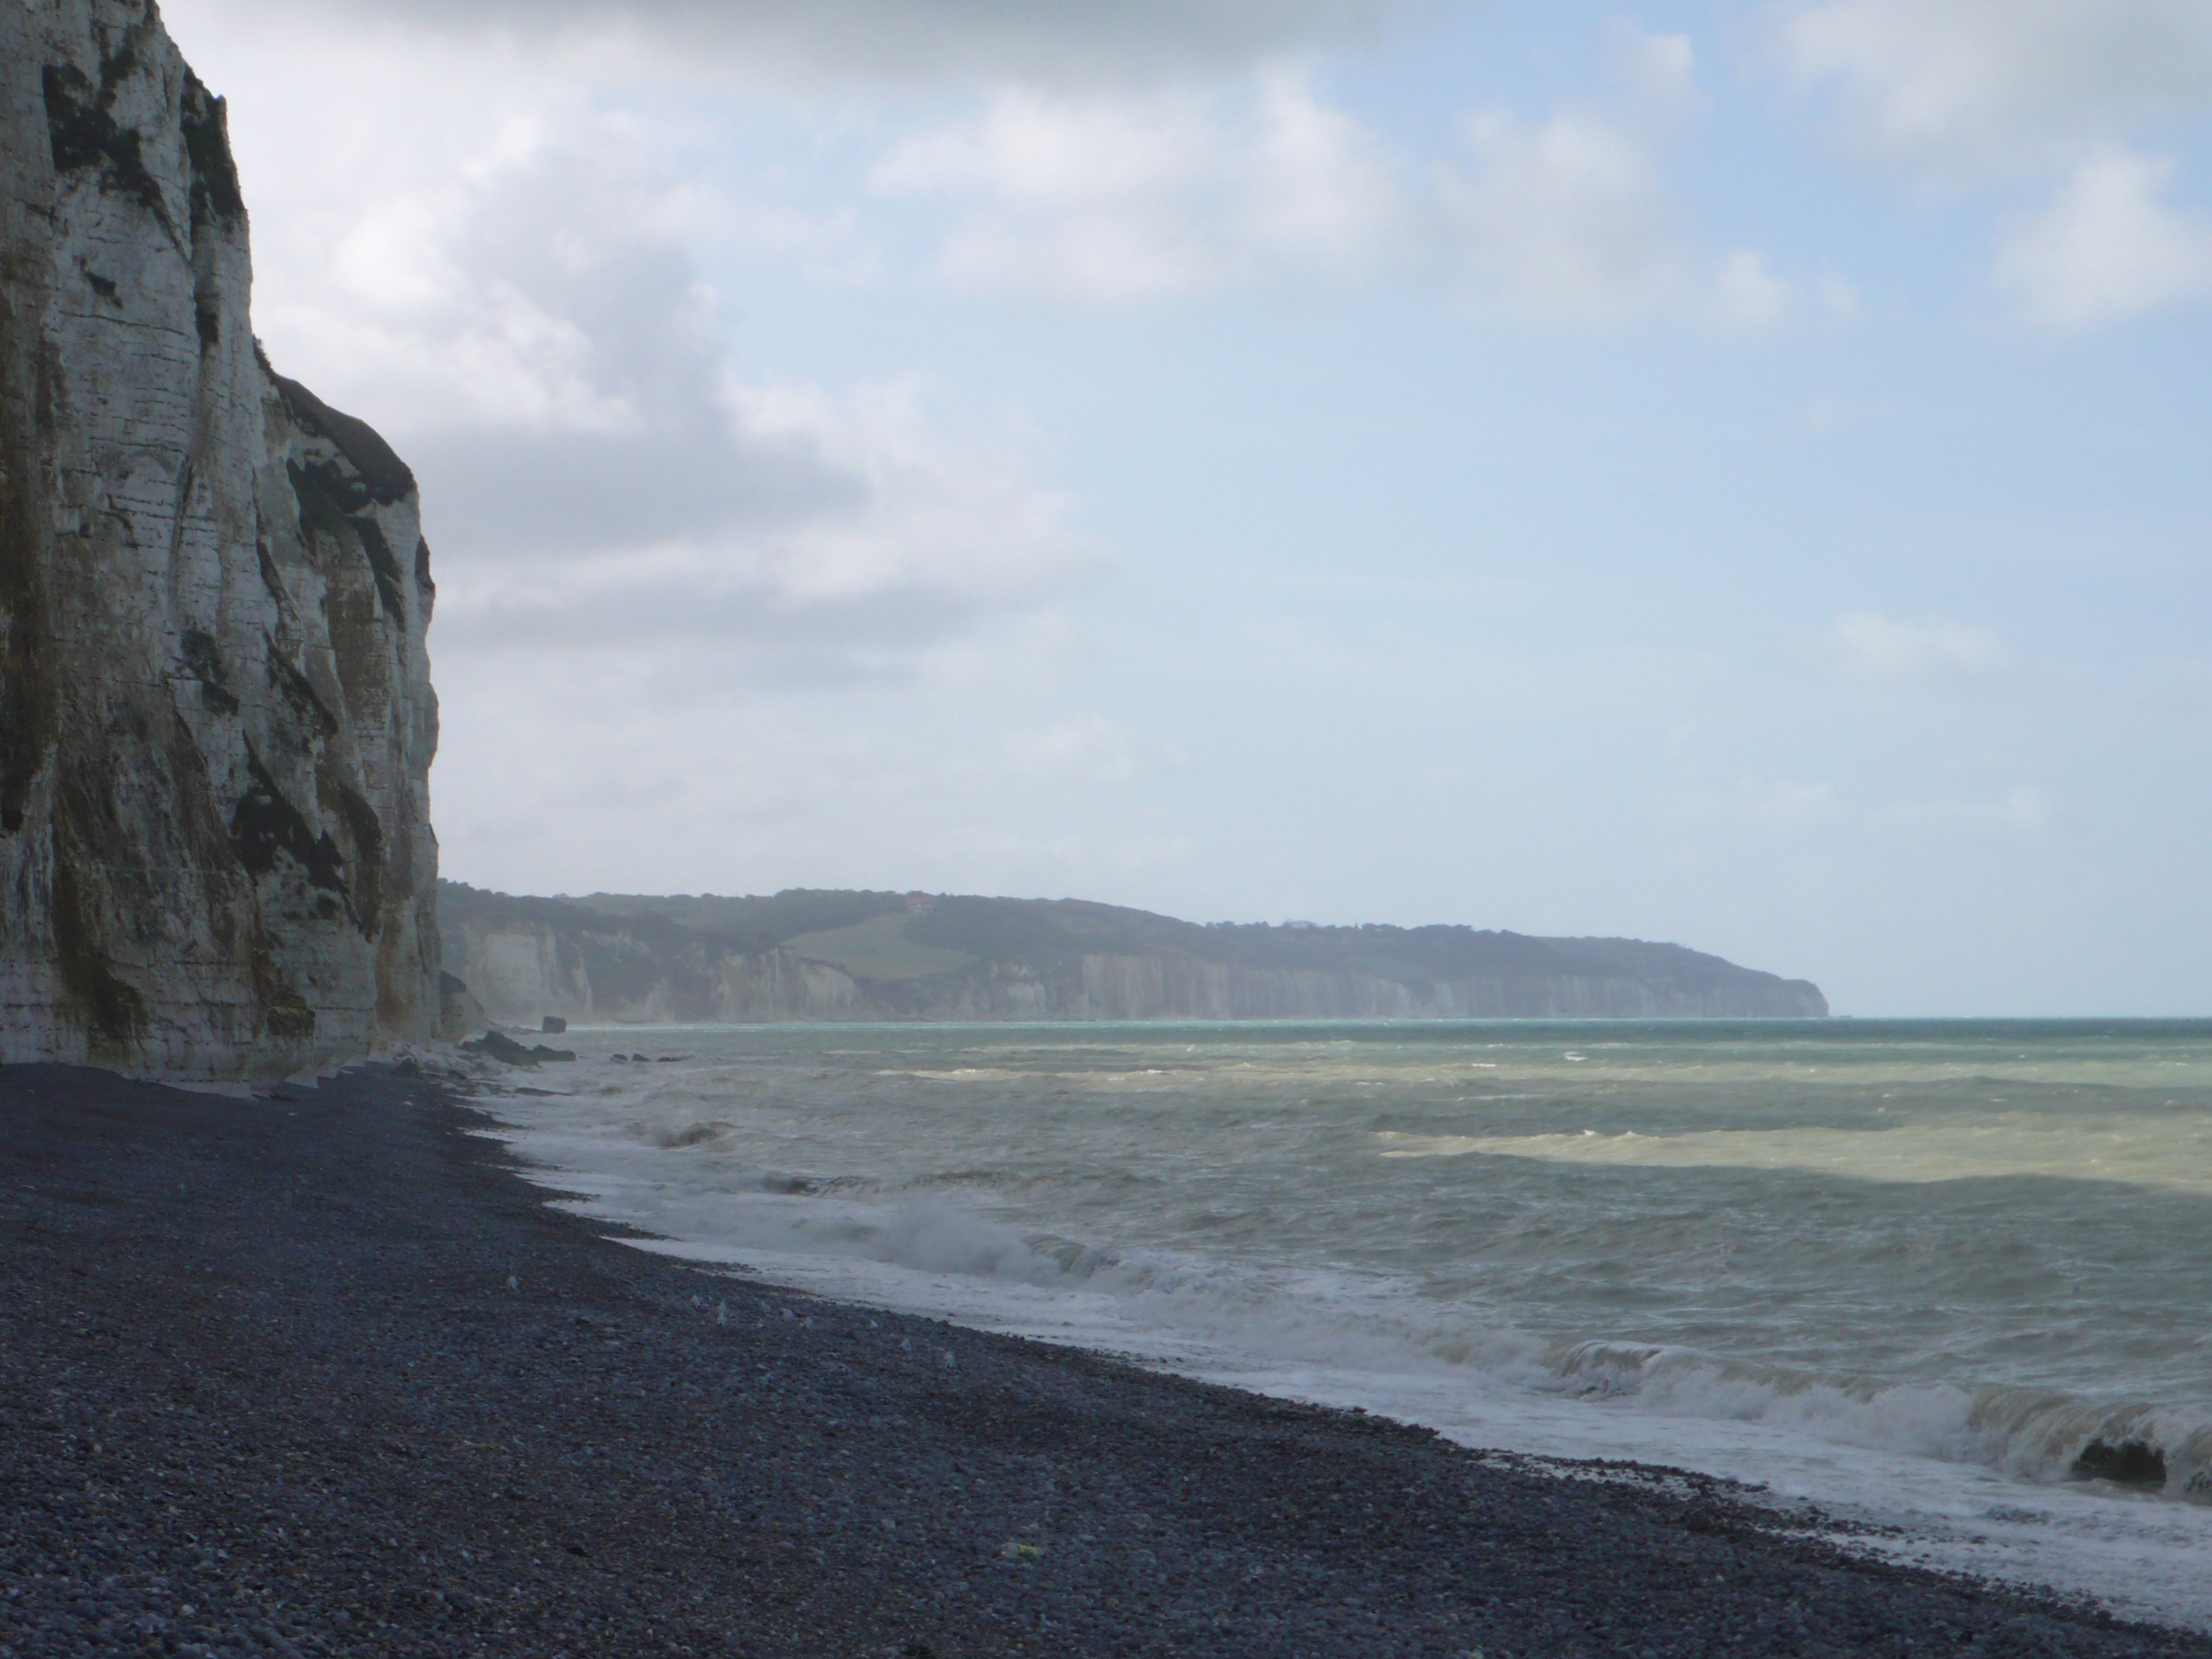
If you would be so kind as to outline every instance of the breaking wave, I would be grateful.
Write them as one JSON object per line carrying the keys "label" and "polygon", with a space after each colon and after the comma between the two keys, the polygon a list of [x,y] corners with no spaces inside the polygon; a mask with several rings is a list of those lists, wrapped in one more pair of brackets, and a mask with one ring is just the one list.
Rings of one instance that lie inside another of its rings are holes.
{"label": "breaking wave", "polygon": [[2197,1272],[2212,1246],[2212,1029],[1872,1028],[1863,1024],[1808,1032],[1513,1029],[1427,1031],[960,1029],[686,1033],[690,1059],[654,1066],[579,1063],[565,1093],[500,1102],[519,1150],[581,1209],[659,1237],[641,1246],[755,1272],[802,1290],[1122,1354],[1148,1365],[1420,1422],[1473,1446],[1687,1467],[1818,1502],[1904,1559],[2067,1586],[2141,1614],[2212,1626],[2212,1402]]}
{"label": "breaking wave", "polygon": [[1589,1397],[1631,1399],[1645,1409],[1682,1415],[1783,1425],[1835,1442],[1990,1467],[2033,1481],[2094,1480],[2212,1504],[2212,1424],[2199,1415],[2142,1401],[2102,1402],[2047,1390],[1894,1383],[1862,1376],[1832,1376],[1732,1361],[1682,1350],[1590,1340],[1554,1352],[1547,1361],[1565,1390]]}
{"label": "breaking wave", "polygon": [[[1261,1354],[1371,1373],[1472,1371],[1493,1382],[1673,1417],[1765,1425],[1834,1443],[1987,1467],[2032,1482],[2090,1481],[2212,1505],[2212,1419],[2148,1401],[2100,1401],[2057,1391],[1913,1382],[1759,1364],[1680,1347],[1594,1339],[1559,1345],[1370,1276],[1310,1269],[1273,1272],[1158,1251],[1104,1249],[1052,1233],[1021,1231],[934,1194],[938,1186],[994,1185],[967,1171],[899,1184],[752,1172],[737,1183],[766,1198],[844,1200],[817,1216],[795,1212],[787,1205],[726,1208],[714,1229],[690,1228],[691,1241],[814,1255],[975,1282],[970,1315],[992,1323],[991,1290],[1006,1285],[1082,1296],[1091,1323],[1111,1305],[1113,1327],[1125,1340],[1144,1328]],[[702,1145],[704,1138],[680,1135],[656,1140],[669,1148]]]}

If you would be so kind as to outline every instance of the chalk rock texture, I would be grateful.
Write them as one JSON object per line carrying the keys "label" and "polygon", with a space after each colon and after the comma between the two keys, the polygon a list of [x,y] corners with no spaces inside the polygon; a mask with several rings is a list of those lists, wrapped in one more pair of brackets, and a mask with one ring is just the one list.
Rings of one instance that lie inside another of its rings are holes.
{"label": "chalk rock texture", "polygon": [[440,1006],[434,848],[426,781],[438,726],[424,642],[434,595],[412,474],[372,430],[271,372],[250,331],[248,223],[228,141],[224,106],[191,73],[149,0],[8,0],[0,8],[0,1055],[218,1077],[280,1073],[434,1033]]}

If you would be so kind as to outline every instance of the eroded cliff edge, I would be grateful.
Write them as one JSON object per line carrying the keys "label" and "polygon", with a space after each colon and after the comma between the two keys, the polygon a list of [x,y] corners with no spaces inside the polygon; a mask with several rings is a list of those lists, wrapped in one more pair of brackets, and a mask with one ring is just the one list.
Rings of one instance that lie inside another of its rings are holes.
{"label": "eroded cliff edge", "polygon": [[440,953],[427,777],[438,723],[424,645],[433,593],[413,476],[375,434],[271,371],[251,334],[248,226],[219,100],[191,74],[149,0],[11,0],[0,9],[0,1059],[51,1059],[209,1077],[279,1073],[435,1031]]}

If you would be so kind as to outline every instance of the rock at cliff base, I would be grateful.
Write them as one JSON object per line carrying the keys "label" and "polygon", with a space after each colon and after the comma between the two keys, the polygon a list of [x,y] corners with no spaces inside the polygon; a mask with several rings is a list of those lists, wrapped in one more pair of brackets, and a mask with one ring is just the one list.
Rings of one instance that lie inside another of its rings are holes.
{"label": "rock at cliff base", "polygon": [[574,1062],[575,1053],[540,1045],[527,1048],[496,1030],[487,1031],[482,1037],[459,1044],[461,1050],[510,1065],[533,1068],[544,1062]]}
{"label": "rock at cliff base", "polygon": [[463,979],[442,969],[440,975],[440,1012],[437,1035],[441,1042],[459,1042],[470,1030],[488,1029],[495,1023]]}

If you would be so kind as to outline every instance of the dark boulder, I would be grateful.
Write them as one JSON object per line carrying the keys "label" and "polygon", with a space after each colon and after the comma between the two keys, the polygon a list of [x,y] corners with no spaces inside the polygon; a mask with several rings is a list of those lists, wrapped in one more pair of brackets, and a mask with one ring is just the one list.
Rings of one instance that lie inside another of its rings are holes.
{"label": "dark boulder", "polygon": [[551,1048],[543,1045],[527,1048],[498,1030],[488,1030],[482,1037],[458,1045],[465,1052],[477,1054],[512,1066],[534,1067],[544,1062],[573,1062],[577,1055],[572,1051]]}

